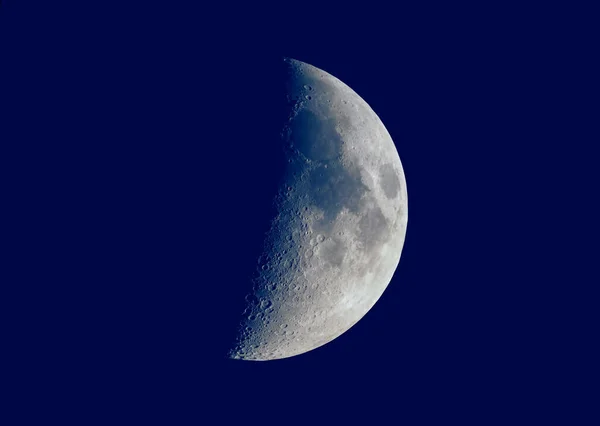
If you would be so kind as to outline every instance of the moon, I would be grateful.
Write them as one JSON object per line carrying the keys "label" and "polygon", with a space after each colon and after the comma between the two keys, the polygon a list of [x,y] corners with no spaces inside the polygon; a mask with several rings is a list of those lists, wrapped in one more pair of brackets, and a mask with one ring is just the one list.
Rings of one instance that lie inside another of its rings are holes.
{"label": "moon", "polygon": [[390,135],[377,115],[361,97],[337,78],[318,68],[297,60],[284,57],[282,69],[289,111],[280,134],[281,149],[285,151],[286,167],[274,203],[276,213],[270,224],[252,281],[252,289],[246,296],[246,302],[234,343],[227,354],[232,359],[263,361],[292,357],[315,349],[335,339],[353,326],[373,307],[388,285],[399,263],[407,226],[407,188],[403,169],[398,153]]}

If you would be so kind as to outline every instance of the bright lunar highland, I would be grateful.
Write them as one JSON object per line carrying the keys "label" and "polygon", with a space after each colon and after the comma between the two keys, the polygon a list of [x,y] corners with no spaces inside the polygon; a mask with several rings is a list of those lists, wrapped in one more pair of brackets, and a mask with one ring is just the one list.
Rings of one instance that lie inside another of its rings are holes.
{"label": "bright lunar highland", "polygon": [[285,150],[286,168],[278,193],[274,200],[277,212],[265,237],[263,252],[259,258],[251,292],[246,297],[246,308],[242,314],[236,340],[228,354],[229,358],[247,360],[274,360],[302,354],[332,341],[353,326],[373,307],[388,285],[399,263],[407,226],[407,188],[401,161],[390,135],[377,115],[361,97],[341,81],[324,71],[303,62],[285,58],[283,69],[290,112],[281,131],[281,149]]}

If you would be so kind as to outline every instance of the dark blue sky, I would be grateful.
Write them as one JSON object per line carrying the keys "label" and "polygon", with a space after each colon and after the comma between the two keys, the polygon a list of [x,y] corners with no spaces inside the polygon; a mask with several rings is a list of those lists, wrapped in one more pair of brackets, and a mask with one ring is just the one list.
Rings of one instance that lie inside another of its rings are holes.
{"label": "dark blue sky", "polygon": [[[3,92],[8,100],[2,126],[18,166],[10,178],[17,218],[26,224],[12,251],[24,261],[22,281],[31,288],[27,302],[33,313],[14,322],[31,337],[32,350],[22,349],[29,373],[15,392],[26,394],[33,387],[40,396],[69,403],[84,418],[97,411],[165,417],[175,423],[228,424],[231,416],[249,417],[250,421],[286,423],[298,413],[317,421],[323,413],[351,424],[359,412],[378,413],[397,424],[446,424],[463,417],[485,425],[497,417],[532,413],[544,404],[542,394],[555,386],[552,336],[560,331],[560,320],[550,313],[561,271],[552,260],[563,188],[559,174],[548,178],[548,168],[562,149],[555,139],[569,133],[569,126],[552,119],[562,89],[556,82],[561,37],[539,12],[424,7],[374,12],[351,10],[348,16],[297,4],[287,10],[221,10],[154,2],[107,4],[2,2]],[[252,261],[268,210],[268,189],[277,159],[262,143],[278,118],[269,65],[277,56],[290,56],[326,70],[353,88],[378,113],[396,144],[406,173],[409,201],[409,223],[403,254],[394,278],[375,307],[352,329],[324,347],[292,359],[263,363],[227,361],[218,357],[237,302],[229,302]],[[535,206],[549,203],[542,216]]]}

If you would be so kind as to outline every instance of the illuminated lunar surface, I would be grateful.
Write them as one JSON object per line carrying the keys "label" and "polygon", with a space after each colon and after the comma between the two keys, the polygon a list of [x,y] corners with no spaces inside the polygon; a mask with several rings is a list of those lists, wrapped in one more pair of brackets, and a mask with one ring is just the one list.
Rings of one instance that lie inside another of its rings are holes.
{"label": "illuminated lunar surface", "polygon": [[265,238],[263,253],[258,260],[252,290],[246,297],[247,305],[242,315],[235,344],[229,352],[229,358],[247,360],[271,360],[289,357],[304,353],[330,342],[356,324],[376,303],[389,283],[399,263],[407,225],[407,191],[402,165],[393,141],[380,119],[365,101],[340,80],[313,66],[291,59],[285,59],[286,95],[291,106],[289,116],[281,132],[281,144],[286,153],[287,167],[275,202],[277,213]]}

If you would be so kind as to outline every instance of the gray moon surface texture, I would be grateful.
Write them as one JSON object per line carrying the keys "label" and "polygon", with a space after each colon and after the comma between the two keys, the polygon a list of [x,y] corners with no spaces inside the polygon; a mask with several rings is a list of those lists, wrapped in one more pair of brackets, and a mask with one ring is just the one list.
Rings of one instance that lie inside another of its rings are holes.
{"label": "gray moon surface texture", "polygon": [[287,163],[283,180],[275,200],[276,214],[265,237],[263,252],[258,261],[251,292],[246,295],[246,307],[242,314],[235,342],[227,355],[233,359],[265,361],[290,357],[310,351],[335,339],[353,326],[373,307],[388,285],[399,263],[407,226],[407,190],[402,164],[392,139],[378,116],[360,96],[337,78],[313,66],[293,59],[284,58],[286,93],[292,108],[281,133],[281,143],[286,151]]}

